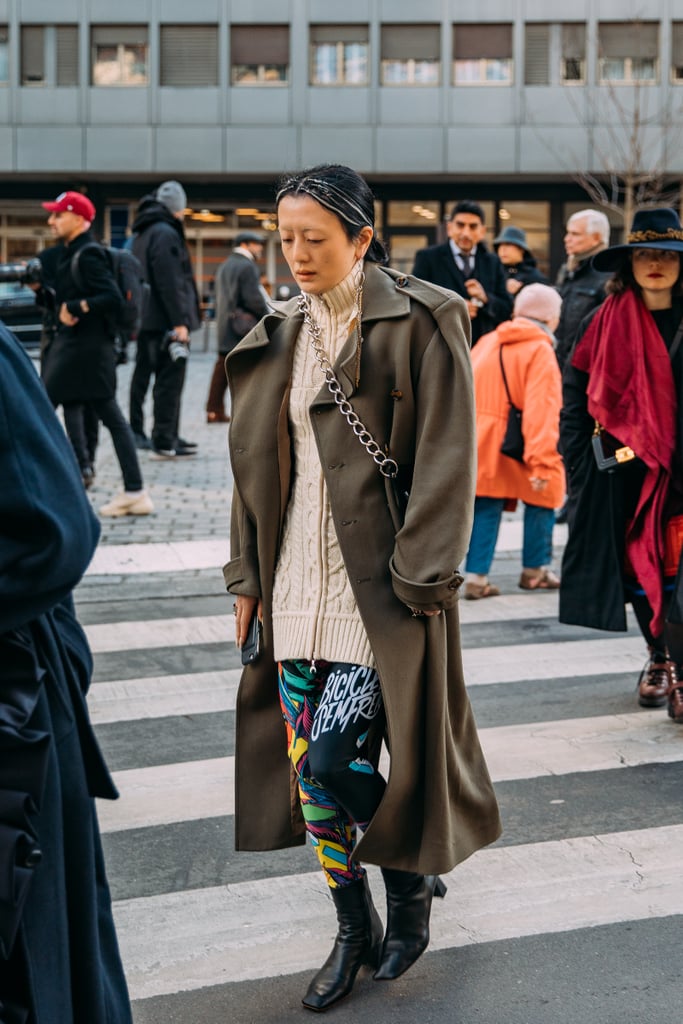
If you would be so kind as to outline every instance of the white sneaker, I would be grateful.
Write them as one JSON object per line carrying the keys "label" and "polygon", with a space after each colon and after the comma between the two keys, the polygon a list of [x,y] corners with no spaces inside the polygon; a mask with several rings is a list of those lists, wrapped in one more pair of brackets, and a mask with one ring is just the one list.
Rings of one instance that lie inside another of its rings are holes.
{"label": "white sneaker", "polygon": [[154,504],[145,490],[133,493],[124,492],[99,509],[100,515],[107,517],[119,517],[129,515],[147,515],[153,512]]}

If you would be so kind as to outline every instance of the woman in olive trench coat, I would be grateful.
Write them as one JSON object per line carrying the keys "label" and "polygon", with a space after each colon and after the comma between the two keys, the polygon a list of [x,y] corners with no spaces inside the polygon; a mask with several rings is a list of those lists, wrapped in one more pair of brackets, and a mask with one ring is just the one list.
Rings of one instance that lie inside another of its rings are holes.
{"label": "woman in olive trench coat", "polygon": [[[357,378],[355,339],[350,335],[335,364],[336,374],[361,421],[412,482],[404,521],[397,531],[392,516],[392,490],[335,405],[323,380],[310,414],[341,553],[377,666],[386,717],[386,740],[393,757],[383,799],[355,849],[354,858],[404,872],[430,876],[445,872],[500,835],[497,807],[464,684],[458,618],[459,565],[467,549],[471,527],[475,474],[474,414],[468,324],[464,302],[452,293],[366,261],[362,309],[362,355]],[[226,359],[232,402],[230,452],[234,478],[230,561],[223,572],[230,593],[257,596],[262,603],[263,649],[260,658],[244,670],[238,695],[236,761],[236,846],[243,850],[277,849],[304,842],[304,826],[287,750],[272,643],[272,588],[292,479],[292,447],[287,414],[293,351],[303,320],[295,298],[281,311],[267,316]]]}

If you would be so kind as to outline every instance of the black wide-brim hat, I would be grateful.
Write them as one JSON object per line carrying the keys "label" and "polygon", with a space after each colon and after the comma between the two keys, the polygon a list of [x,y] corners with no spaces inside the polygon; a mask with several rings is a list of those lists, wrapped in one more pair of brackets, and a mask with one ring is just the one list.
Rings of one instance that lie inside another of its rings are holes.
{"label": "black wide-brim hat", "polygon": [[592,266],[599,271],[616,271],[622,263],[624,256],[634,249],[656,249],[683,252],[683,229],[678,214],[671,208],[660,208],[636,212],[626,243],[608,248],[595,255],[592,260]]}

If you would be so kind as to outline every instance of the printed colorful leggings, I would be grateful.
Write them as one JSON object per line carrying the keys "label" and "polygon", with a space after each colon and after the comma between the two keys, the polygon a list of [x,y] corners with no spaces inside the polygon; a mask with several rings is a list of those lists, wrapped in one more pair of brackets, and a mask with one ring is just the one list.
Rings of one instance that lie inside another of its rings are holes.
{"label": "printed colorful leggings", "polygon": [[379,680],[376,671],[367,667],[339,662],[317,662],[314,668],[308,661],[290,660],[279,664],[279,688],[281,705],[287,728],[289,757],[297,774],[301,804],[307,830],[330,887],[344,886],[362,877],[363,869],[351,859],[356,839],[356,827],[364,828],[372,817],[384,793],[385,782],[366,757],[369,728],[383,709]]}

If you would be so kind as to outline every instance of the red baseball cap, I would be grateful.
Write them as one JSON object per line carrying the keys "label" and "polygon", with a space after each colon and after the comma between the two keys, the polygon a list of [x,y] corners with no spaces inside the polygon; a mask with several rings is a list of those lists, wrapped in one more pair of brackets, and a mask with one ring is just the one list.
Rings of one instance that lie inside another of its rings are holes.
{"label": "red baseball cap", "polygon": [[72,191],[68,191],[60,194],[54,202],[43,202],[42,205],[46,210],[53,212],[58,212],[69,211],[81,216],[86,220],[92,222],[95,217],[95,208],[90,200],[83,193]]}

